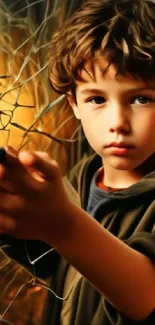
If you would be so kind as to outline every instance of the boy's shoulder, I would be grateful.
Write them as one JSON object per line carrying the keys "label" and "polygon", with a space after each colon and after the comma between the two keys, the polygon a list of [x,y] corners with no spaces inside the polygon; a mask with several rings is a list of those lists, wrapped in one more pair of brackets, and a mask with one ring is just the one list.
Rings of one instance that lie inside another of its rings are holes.
{"label": "boy's shoulder", "polygon": [[[71,183],[77,192],[81,184],[84,184],[90,181],[91,183],[91,180],[94,174],[102,165],[102,160],[100,156],[98,154],[94,153],[89,156],[87,156],[80,160],[66,175],[70,183]],[[155,169],[154,171],[150,173],[145,176],[133,186],[129,188],[129,193],[132,189],[132,194],[133,194],[140,190],[140,192],[150,192],[155,191]]]}

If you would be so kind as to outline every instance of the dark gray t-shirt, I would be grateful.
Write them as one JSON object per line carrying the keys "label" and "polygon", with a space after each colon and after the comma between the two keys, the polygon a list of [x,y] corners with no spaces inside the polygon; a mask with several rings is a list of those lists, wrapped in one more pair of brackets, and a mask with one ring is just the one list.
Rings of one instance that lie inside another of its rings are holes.
{"label": "dark gray t-shirt", "polygon": [[[98,170],[94,175],[91,182],[89,195],[87,207],[87,212],[97,220],[101,219],[100,218],[100,213],[101,211],[107,203],[111,202],[111,205],[117,199],[115,196],[114,192],[109,188],[107,191],[97,186],[97,182],[96,182],[98,174]],[[120,190],[119,190],[115,192],[120,192]]]}

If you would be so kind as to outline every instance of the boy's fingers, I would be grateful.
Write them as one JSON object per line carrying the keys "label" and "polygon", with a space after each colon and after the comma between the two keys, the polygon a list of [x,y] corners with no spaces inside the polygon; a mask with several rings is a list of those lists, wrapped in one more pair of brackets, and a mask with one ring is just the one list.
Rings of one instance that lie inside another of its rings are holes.
{"label": "boy's fingers", "polygon": [[0,188],[4,189],[9,192],[12,193],[18,193],[22,191],[23,187],[23,183],[25,182],[26,176],[26,172],[21,164],[11,163],[10,161],[8,162],[3,164],[2,162],[0,165]]}
{"label": "boy's fingers", "polygon": [[12,147],[6,146],[8,147],[2,148],[6,152],[6,156],[4,160],[0,162],[0,188],[4,189],[10,193],[15,194],[22,193],[26,191],[31,187],[31,188],[35,189],[37,185],[33,177],[33,175],[28,175],[27,171],[26,170],[18,158],[18,152],[14,149]]}
{"label": "boy's fingers", "polygon": [[13,231],[15,227],[15,223],[14,219],[11,219],[13,218],[7,216],[7,215],[0,213],[0,235],[1,233],[5,233],[9,234],[8,233]]}
{"label": "boy's fingers", "polygon": [[26,206],[25,200],[23,196],[20,196],[8,193],[9,192],[2,191],[0,188],[0,214],[8,215],[11,217],[17,217],[19,214],[21,217],[21,212]]}
{"label": "boy's fingers", "polygon": [[18,151],[12,147],[8,145],[5,147],[3,148],[7,151],[6,152],[16,157],[18,156]]}
{"label": "boy's fingers", "polygon": [[39,152],[31,153],[24,151],[19,153],[11,147],[5,147],[6,153],[6,161],[0,164],[0,186],[7,191],[14,194],[23,193],[29,189],[36,189],[39,185],[38,181],[52,181],[57,178],[60,174],[60,170],[56,162],[52,160],[48,154],[44,152]]}
{"label": "boy's fingers", "polygon": [[10,146],[5,146],[7,147],[2,147],[0,148],[1,156],[4,156],[0,158],[3,158],[1,159],[0,159],[0,163],[5,165],[7,166],[14,167],[15,164],[19,164],[18,157],[18,153],[15,149]]}
{"label": "boy's fingers", "polygon": [[60,169],[56,161],[52,160],[48,154],[47,153],[39,152],[31,153],[24,151],[19,154],[19,159],[23,166],[29,169],[33,169],[34,170],[44,179],[51,181],[55,180],[56,178],[60,176]]}

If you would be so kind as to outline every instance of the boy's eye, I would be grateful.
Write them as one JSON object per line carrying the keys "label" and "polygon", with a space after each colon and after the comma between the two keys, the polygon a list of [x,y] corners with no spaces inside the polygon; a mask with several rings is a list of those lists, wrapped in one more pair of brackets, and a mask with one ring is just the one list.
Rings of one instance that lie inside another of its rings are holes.
{"label": "boy's eye", "polygon": [[93,103],[94,104],[103,104],[105,102],[105,98],[101,96],[95,96],[90,98],[86,101]]}
{"label": "boy's eye", "polygon": [[139,104],[146,104],[151,102],[152,101],[151,98],[144,96],[138,96],[134,98],[132,102],[132,103]]}

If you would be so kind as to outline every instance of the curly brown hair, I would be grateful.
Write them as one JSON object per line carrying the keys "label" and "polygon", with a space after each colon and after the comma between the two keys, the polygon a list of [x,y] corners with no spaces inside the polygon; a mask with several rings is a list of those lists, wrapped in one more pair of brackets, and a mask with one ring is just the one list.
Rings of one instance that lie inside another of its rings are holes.
{"label": "curly brown hair", "polygon": [[50,77],[53,88],[59,93],[63,93],[72,92],[75,96],[76,82],[81,79],[81,70],[85,68],[85,63],[90,59],[93,63],[93,59],[97,53],[101,56],[108,58],[108,66],[113,63],[117,68],[117,72],[123,74],[130,74],[146,80],[155,76],[155,2],[144,0],[87,0],[79,11],[74,14],[61,28],[53,37],[51,58]]}

